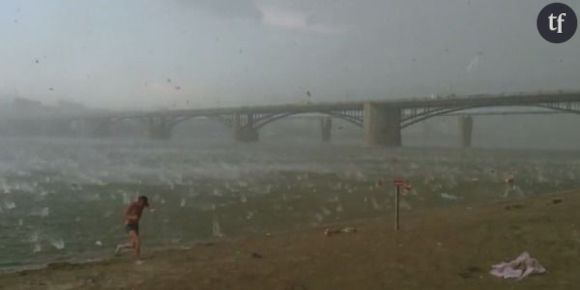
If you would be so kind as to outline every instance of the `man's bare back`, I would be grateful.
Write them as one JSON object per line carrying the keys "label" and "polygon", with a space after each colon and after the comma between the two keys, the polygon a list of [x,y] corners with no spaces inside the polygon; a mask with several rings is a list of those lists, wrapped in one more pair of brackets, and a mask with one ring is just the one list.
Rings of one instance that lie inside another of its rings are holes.
{"label": "man's bare back", "polygon": [[140,260],[140,249],[139,226],[139,222],[145,207],[149,207],[148,198],[145,196],[139,196],[138,200],[129,204],[124,214],[124,218],[125,228],[129,236],[129,240],[128,243],[119,245],[117,247],[115,253],[118,254],[124,249],[133,249],[135,252],[135,256]]}
{"label": "man's bare back", "polygon": [[130,203],[125,212],[125,224],[138,224],[140,220],[144,207],[145,206],[140,205],[139,201],[135,201],[135,202]]}

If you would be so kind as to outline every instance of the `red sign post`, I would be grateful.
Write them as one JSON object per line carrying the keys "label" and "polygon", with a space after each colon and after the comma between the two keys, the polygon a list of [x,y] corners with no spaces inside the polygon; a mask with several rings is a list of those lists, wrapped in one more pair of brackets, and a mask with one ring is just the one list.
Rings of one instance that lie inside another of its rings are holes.
{"label": "red sign post", "polygon": [[394,179],[394,185],[396,190],[395,193],[395,217],[394,226],[396,231],[399,231],[400,227],[399,225],[400,217],[400,191],[402,187],[408,188],[409,187],[407,183],[404,179],[398,177]]}

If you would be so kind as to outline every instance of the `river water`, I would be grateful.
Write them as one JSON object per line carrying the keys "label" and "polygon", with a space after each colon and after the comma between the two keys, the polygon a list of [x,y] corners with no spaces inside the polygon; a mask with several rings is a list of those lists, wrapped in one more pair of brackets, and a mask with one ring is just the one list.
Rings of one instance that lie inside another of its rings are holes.
{"label": "river water", "polygon": [[[373,149],[355,145],[289,144],[261,144],[207,143],[181,140],[165,142],[118,140],[48,139],[0,139],[0,268],[11,269],[62,261],[80,261],[112,255],[115,246],[126,238],[122,223],[123,208],[139,194],[149,195],[153,210],[143,213],[142,234],[145,248],[185,246],[195,241],[261,232],[302,228],[351,219],[387,215],[392,208],[392,178],[401,176],[409,180],[413,187],[404,197],[401,205],[404,211],[415,211],[428,207],[478,203],[505,198],[515,198],[556,191],[580,188],[580,151],[560,151],[459,150],[455,149]],[[505,179],[512,175],[515,181],[513,186],[506,184]]]}

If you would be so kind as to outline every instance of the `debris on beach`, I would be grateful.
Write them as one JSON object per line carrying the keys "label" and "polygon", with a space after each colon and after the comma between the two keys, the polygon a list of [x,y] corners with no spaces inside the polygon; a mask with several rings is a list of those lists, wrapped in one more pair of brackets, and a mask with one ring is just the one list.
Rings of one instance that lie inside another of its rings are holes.
{"label": "debris on beach", "polygon": [[542,274],[546,272],[546,269],[534,258],[532,258],[528,252],[523,252],[520,256],[513,260],[509,262],[504,262],[494,265],[492,265],[492,269],[489,273],[494,276],[506,279],[515,279],[520,280],[532,274]]}
{"label": "debris on beach", "polygon": [[353,227],[343,227],[345,228],[334,229],[330,228],[326,228],[324,231],[324,235],[328,237],[334,235],[344,233],[356,233],[357,231],[357,229]]}
{"label": "debris on beach", "polygon": [[518,209],[522,209],[523,207],[523,205],[519,204],[512,204],[510,205],[506,205],[504,208],[507,210]]}

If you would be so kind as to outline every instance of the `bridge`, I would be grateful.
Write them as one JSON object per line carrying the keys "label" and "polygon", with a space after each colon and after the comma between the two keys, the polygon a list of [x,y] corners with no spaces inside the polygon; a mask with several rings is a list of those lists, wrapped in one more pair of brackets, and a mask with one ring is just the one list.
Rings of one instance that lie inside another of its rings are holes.
{"label": "bridge", "polygon": [[[321,132],[323,141],[329,141],[331,137],[332,118],[342,119],[364,130],[365,141],[368,145],[377,146],[397,147],[402,145],[401,130],[418,123],[434,117],[457,115],[459,119],[459,125],[462,147],[470,147],[473,128],[473,118],[470,114],[487,114],[480,112],[471,112],[475,109],[490,108],[523,107],[549,109],[545,112],[510,112],[516,114],[555,112],[580,114],[580,92],[566,92],[544,93],[539,92],[497,95],[480,95],[433,97],[335,103],[318,103],[279,105],[249,106],[237,107],[147,111],[109,112],[88,115],[48,116],[32,119],[20,118],[6,122],[13,130],[45,127],[36,131],[41,132],[66,130],[82,135],[101,137],[110,135],[112,126],[125,120],[138,120],[146,126],[149,136],[154,139],[167,139],[171,138],[173,128],[180,123],[193,118],[205,118],[215,120],[232,129],[235,141],[254,142],[259,140],[259,129],[278,120],[301,114],[315,114],[327,116],[321,119]],[[494,114],[506,114],[506,112],[497,112]]]}

